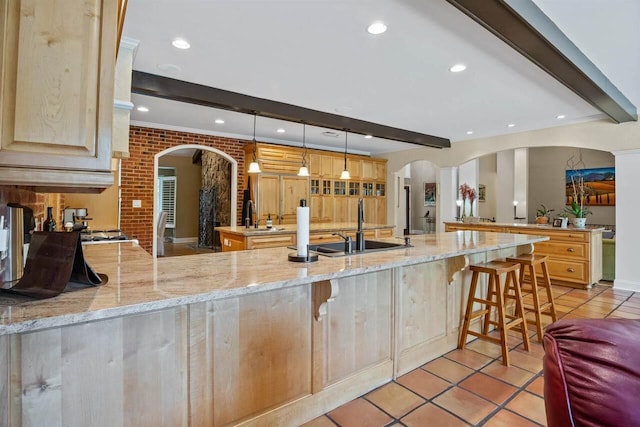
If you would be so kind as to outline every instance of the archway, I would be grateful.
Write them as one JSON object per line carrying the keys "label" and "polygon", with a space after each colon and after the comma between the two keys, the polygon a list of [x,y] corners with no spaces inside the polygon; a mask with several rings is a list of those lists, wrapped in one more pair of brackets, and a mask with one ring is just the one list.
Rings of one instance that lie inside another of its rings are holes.
{"label": "archway", "polygon": [[[209,152],[213,153],[227,161],[231,165],[230,180],[230,198],[229,215],[230,221],[234,222],[237,217],[237,204],[238,172],[238,165],[236,160],[228,154],[215,148],[196,144],[185,144],[168,148],[154,155],[154,195],[158,196],[159,192],[158,183],[159,179],[160,158],[186,150],[192,151],[200,150],[203,152]],[[158,222],[160,210],[158,203],[158,198],[154,196],[154,203],[153,216],[154,220],[153,235],[153,257],[158,256]]]}

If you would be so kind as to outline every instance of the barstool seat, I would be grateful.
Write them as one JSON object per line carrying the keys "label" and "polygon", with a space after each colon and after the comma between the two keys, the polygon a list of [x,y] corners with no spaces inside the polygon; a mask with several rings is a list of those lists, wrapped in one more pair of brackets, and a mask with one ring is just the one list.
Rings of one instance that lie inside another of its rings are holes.
{"label": "barstool seat", "polygon": [[[519,280],[522,291],[532,295],[533,305],[523,304],[525,315],[530,312],[534,312],[534,319],[527,319],[527,322],[535,325],[537,333],[538,341],[542,342],[543,338],[542,315],[548,315],[554,323],[557,319],[557,315],[553,296],[548,268],[547,264],[548,256],[532,253],[534,254],[526,254],[515,257],[508,257],[507,261],[520,264],[520,269]],[[547,298],[545,302],[540,303],[539,292],[539,288],[544,288]],[[538,281],[536,273],[536,266],[539,266],[542,273],[542,282]],[[525,273],[528,271],[529,278],[525,279]]]}
{"label": "barstool seat", "polygon": [[[471,335],[487,341],[501,345],[503,365],[509,366],[509,355],[507,331],[517,326],[521,334],[525,349],[529,350],[530,346],[520,288],[516,273],[521,266],[517,263],[497,260],[484,263],[471,265],[470,269],[473,273],[466,306],[465,315],[457,348],[464,349],[466,344],[467,336]],[[476,296],[480,273],[488,274],[488,285],[486,299]],[[470,323],[475,318],[483,318],[481,330],[477,332],[469,329]],[[515,307],[513,315],[508,314],[506,308],[506,300],[515,300]],[[489,325],[493,325],[498,329],[499,338],[489,335]],[[497,317],[495,321],[491,319],[491,310],[495,306],[497,313]],[[479,310],[473,311],[474,303],[478,303],[482,306]],[[503,286],[501,279],[503,273],[507,277]]]}

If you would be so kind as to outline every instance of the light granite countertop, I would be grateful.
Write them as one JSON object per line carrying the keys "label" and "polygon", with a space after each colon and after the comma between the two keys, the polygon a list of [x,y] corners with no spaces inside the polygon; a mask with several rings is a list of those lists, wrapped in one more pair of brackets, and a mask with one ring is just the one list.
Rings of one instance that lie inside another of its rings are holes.
{"label": "light granite countertop", "polygon": [[[297,229],[297,224],[284,224],[274,225],[271,229],[267,229],[263,223],[258,228],[232,225],[228,226],[216,227],[216,230],[246,236],[269,234],[295,234]],[[357,222],[332,222],[330,223],[310,223],[310,233],[326,232],[327,233],[341,231],[357,231]],[[391,228],[396,228],[392,225],[376,224],[371,224],[363,223],[363,230],[371,230]]]}
{"label": "light granite countertop", "polygon": [[490,227],[512,227],[516,228],[560,231],[581,232],[600,232],[605,230],[605,228],[601,226],[590,226],[587,224],[585,228],[577,228],[572,225],[568,225],[567,227],[553,227],[551,223],[547,224],[502,223],[494,222],[482,222],[465,224],[461,222],[444,222],[444,224],[455,225],[485,226]]}
{"label": "light granite countertop", "polygon": [[[192,303],[243,295],[404,266],[434,261],[460,255],[529,244],[549,239],[543,236],[461,231],[457,232],[411,236],[412,247],[333,258],[320,256],[318,263],[290,263],[286,257],[293,251],[285,247],[243,251],[160,258],[155,259],[134,243],[127,242],[105,245],[91,245],[83,247],[85,257],[96,272],[108,274],[109,282],[102,286],[64,293],[54,298],[37,301],[7,294],[0,294],[0,335],[24,332],[150,311]],[[387,238],[378,240],[400,242],[400,239]]]}

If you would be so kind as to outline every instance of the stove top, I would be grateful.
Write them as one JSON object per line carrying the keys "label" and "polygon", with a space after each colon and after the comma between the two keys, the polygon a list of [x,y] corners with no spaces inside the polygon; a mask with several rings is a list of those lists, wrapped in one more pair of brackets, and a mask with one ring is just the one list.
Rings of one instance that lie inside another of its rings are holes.
{"label": "stove top", "polygon": [[129,240],[127,236],[119,230],[92,230],[90,231],[81,233],[81,241],[85,242],[90,241],[117,240]]}

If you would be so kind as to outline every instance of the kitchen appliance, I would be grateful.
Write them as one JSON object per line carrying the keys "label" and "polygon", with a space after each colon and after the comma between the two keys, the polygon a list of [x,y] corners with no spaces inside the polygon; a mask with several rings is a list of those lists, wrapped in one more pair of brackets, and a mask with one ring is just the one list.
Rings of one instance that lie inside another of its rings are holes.
{"label": "kitchen appliance", "polygon": [[63,211],[63,226],[69,223],[73,223],[73,231],[83,230],[88,227],[88,221],[92,219],[88,217],[88,212],[86,208],[65,208]]}
{"label": "kitchen appliance", "polygon": [[0,287],[5,288],[9,288],[22,277],[24,271],[25,249],[25,242],[24,212],[22,207],[6,206],[0,208],[0,277],[2,283]]}

